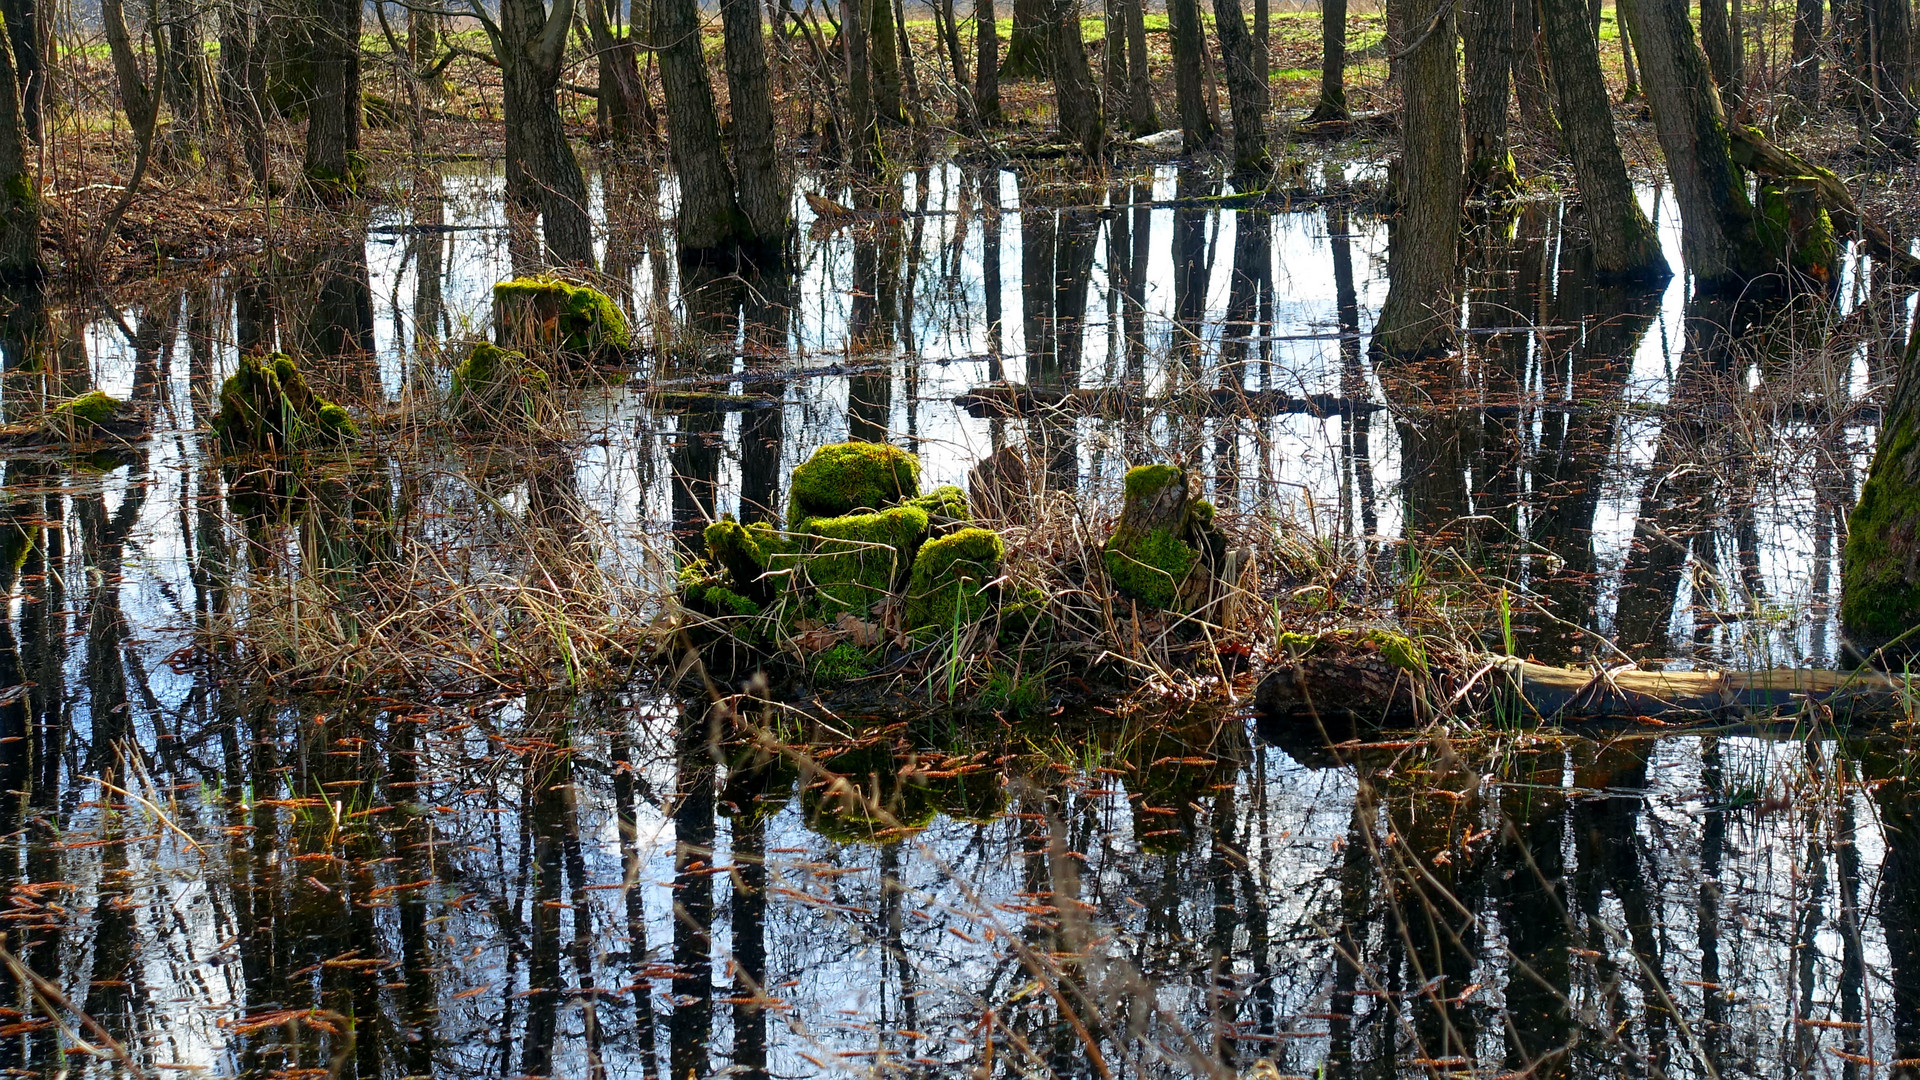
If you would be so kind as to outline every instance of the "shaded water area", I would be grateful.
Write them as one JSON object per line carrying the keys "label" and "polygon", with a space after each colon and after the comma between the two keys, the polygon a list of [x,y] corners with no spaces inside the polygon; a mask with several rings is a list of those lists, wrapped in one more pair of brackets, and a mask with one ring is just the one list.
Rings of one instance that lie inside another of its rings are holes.
{"label": "shaded water area", "polygon": [[[473,605],[555,542],[635,587],[617,619],[648,620],[680,548],[716,513],[776,518],[786,474],[821,443],[883,437],[920,453],[929,483],[953,483],[999,446],[1025,447],[1052,489],[1111,505],[1128,464],[1175,459],[1200,470],[1225,517],[1313,537],[1356,567],[1354,611],[1390,612],[1396,589],[1445,563],[1511,595],[1515,651],[1577,664],[1605,646],[1676,665],[1835,664],[1839,548],[1905,312],[1864,259],[1848,259],[1832,296],[1764,310],[1595,286],[1561,204],[1535,201],[1477,220],[1467,243],[1462,356],[1419,367],[1374,362],[1365,335],[1385,290],[1386,222],[1316,179],[1293,208],[1234,208],[1208,179],[1166,171],[1108,192],[1048,178],[943,167],[909,173],[899,191],[801,230],[793,275],[683,279],[668,240],[672,188],[641,174],[595,188],[604,262],[645,344],[633,371],[576,391],[571,434],[502,450],[439,431],[449,341],[485,334],[490,286],[530,262],[533,233],[503,213],[497,175],[451,175],[343,241],[292,246],[260,264],[165,276],[95,300],[13,297],[2,332],[9,419],[96,385],[151,409],[151,439],[84,460],[32,453],[5,461],[0,536],[9,606],[0,627],[0,823],[11,987],[0,1015],[0,1068],[57,1071],[402,1076],[1237,1075],[1268,1061],[1274,1075],[1906,1076],[1920,1060],[1920,840],[1906,740],[1807,721],[1791,728],[1666,734],[1450,731],[1334,747],[1222,706],[956,726],[930,707],[906,721],[723,710],[633,683],[610,691],[515,693],[505,649],[409,653],[437,693],[275,694],[244,663],[265,638],[348,653],[392,628],[301,623],[315,587],[415,589],[418,612]],[[370,439],[287,511],[255,476],[211,455],[206,420],[242,349],[296,352],[318,385],[362,415]],[[1645,192],[1679,265],[1671,206]],[[777,734],[805,751],[771,754],[751,733]],[[404,581],[387,564],[400,547],[419,556]]]}

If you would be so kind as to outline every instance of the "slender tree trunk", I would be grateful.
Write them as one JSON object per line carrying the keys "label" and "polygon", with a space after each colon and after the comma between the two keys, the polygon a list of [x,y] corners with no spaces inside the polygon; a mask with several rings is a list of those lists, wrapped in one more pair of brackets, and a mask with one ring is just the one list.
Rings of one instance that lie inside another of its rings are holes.
{"label": "slender tree trunk", "polygon": [[597,58],[599,85],[598,111],[605,136],[618,145],[631,145],[640,135],[639,117],[645,90],[638,66],[635,46],[630,33],[615,35],[608,12],[609,0],[587,0],[586,11],[590,35]]}
{"label": "slender tree trunk", "polygon": [[1125,21],[1120,9],[1120,0],[1105,0],[1103,24],[1103,95],[1108,122],[1116,126],[1122,125],[1126,115],[1127,71],[1127,41],[1125,31]]}
{"label": "slender tree trunk", "polygon": [[1349,119],[1344,82],[1347,6],[1346,0],[1321,0],[1322,42],[1321,84],[1318,102],[1308,119],[1309,124]]}
{"label": "slender tree trunk", "polygon": [[1705,55],[1716,86],[1720,92],[1724,106],[1730,114],[1738,111],[1740,98],[1739,75],[1737,59],[1739,51],[1735,30],[1729,19],[1728,0],[1699,0],[1700,16],[1700,46]]}
{"label": "slender tree trunk", "polygon": [[356,195],[365,168],[360,153],[361,106],[360,47],[362,8],[360,0],[314,0],[316,23],[313,31],[314,95],[308,109],[309,118],[303,171],[309,185],[324,198]]}
{"label": "slender tree trunk", "polygon": [[1013,0],[1013,24],[1005,57],[1000,70],[1001,77],[1010,79],[1033,78],[1048,74],[1051,61],[1047,51],[1051,33],[1048,6],[1051,0]]}
{"label": "slender tree trunk", "polygon": [[1581,201],[1592,236],[1596,272],[1606,279],[1663,278],[1670,274],[1656,234],[1637,201],[1615,134],[1596,40],[1587,30],[1583,0],[1539,0],[1539,11],[1549,50],[1564,140],[1575,168]]}
{"label": "slender tree trunk", "polygon": [[903,102],[901,66],[892,0],[866,0],[863,23],[866,28],[866,42],[872,81],[873,102],[878,118],[884,121],[903,124],[908,121]]}
{"label": "slender tree trunk", "polygon": [[1082,39],[1078,0],[1049,0],[1052,64],[1059,124],[1062,137],[1078,145],[1089,159],[1098,159],[1103,155],[1105,134],[1101,99],[1093,80]]}
{"label": "slender tree trunk", "polygon": [[971,124],[974,120],[973,99],[969,91],[964,50],[959,35],[954,0],[939,0],[938,12],[942,22],[941,31],[956,93],[956,120],[963,125]]}
{"label": "slender tree trunk", "polygon": [[1789,83],[1792,93],[1804,111],[1810,114],[1819,104],[1821,73],[1819,50],[1824,33],[1824,3],[1820,0],[1796,0],[1792,37],[1792,75]]}
{"label": "slender tree trunk", "polygon": [[1225,76],[1233,119],[1235,172],[1244,176],[1264,176],[1272,171],[1267,142],[1266,119],[1270,105],[1268,84],[1260,72],[1260,50],[1256,41],[1248,32],[1238,0],[1213,0]]}
{"label": "slender tree trunk", "polygon": [[502,0],[496,50],[502,73],[505,128],[509,167],[517,159],[523,172],[527,202],[539,209],[549,263],[590,268],[595,265],[585,180],[564,129],[556,97],[566,35],[573,19],[573,0],[557,0],[550,13],[543,0]]}
{"label": "slender tree trunk", "polygon": [[1207,107],[1205,92],[1205,66],[1203,26],[1197,0],[1168,0],[1167,7],[1172,39],[1172,50],[1177,100],[1186,151],[1191,152],[1213,146],[1219,134]]}
{"label": "slender tree trunk", "polygon": [[765,255],[779,255],[789,229],[790,194],[777,161],[770,84],[763,29],[756,0],[720,0],[724,25],[727,77],[733,122],[734,171],[738,185],[738,204],[747,221],[752,242]]}
{"label": "slender tree trunk", "polygon": [[1135,136],[1145,136],[1161,130],[1150,78],[1144,20],[1144,0],[1118,0],[1125,22],[1128,47],[1128,126]]}
{"label": "slender tree trunk", "polygon": [[1510,76],[1514,62],[1512,34],[1515,0],[1466,0],[1457,9],[1460,22],[1466,83],[1464,105],[1466,178],[1469,191],[1498,195],[1511,189],[1519,179],[1508,145],[1508,118],[1511,89]]}
{"label": "slender tree trunk", "polygon": [[905,112],[911,124],[924,127],[925,121],[924,109],[917,72],[917,64],[908,32],[907,17],[903,0],[892,0],[892,11],[898,50],[902,71]]}
{"label": "slender tree trunk", "polygon": [[863,14],[868,0],[841,0],[842,18],[841,37],[845,53],[848,75],[851,136],[851,159],[855,168],[876,175],[883,164],[872,85],[872,74],[868,49],[868,33]]}
{"label": "slender tree trunk", "polygon": [[1624,83],[1623,103],[1638,100],[1642,94],[1631,34],[1628,29],[1626,17],[1616,7],[1616,22],[1622,59]]}
{"label": "slender tree trunk", "polygon": [[1407,31],[1424,35],[1405,58],[1402,135],[1403,152],[1395,183],[1398,212],[1389,241],[1389,290],[1375,325],[1374,350],[1391,357],[1410,357],[1442,352],[1453,344],[1458,239],[1462,201],[1462,124],[1455,27],[1446,0],[1409,0],[1405,13]]}
{"label": "slender tree trunk", "polygon": [[229,0],[221,8],[220,46],[222,107],[230,124],[238,132],[242,153],[252,182],[264,192],[271,184],[269,147],[266,126],[266,112],[269,106],[264,97],[264,60],[265,44],[262,39],[264,15],[255,0]]}
{"label": "slender tree trunk", "polygon": [[46,29],[41,20],[36,0],[0,0],[0,18],[4,19],[12,52],[11,61],[18,90],[18,104],[27,137],[36,144],[43,139],[42,122],[45,76],[42,49],[42,38]]}
{"label": "slender tree trunk", "polygon": [[22,106],[23,87],[10,49],[0,48],[0,285],[12,286],[36,284],[45,276],[39,253],[40,211],[37,183],[29,150],[29,132]]}
{"label": "slender tree trunk", "polygon": [[1876,91],[1876,104],[1883,126],[1900,135],[1911,136],[1915,117],[1911,67],[1911,30],[1912,18],[1909,0],[1863,0],[1867,8],[1874,59],[1872,80]]}
{"label": "slender tree trunk", "polygon": [[1705,57],[1694,38],[1685,0],[1637,0],[1632,14],[1645,86],[1682,220],[1683,257],[1688,270],[1708,289],[1729,285],[1764,269],[1769,264],[1758,244],[1744,174],[1732,158],[1726,118]]}
{"label": "slender tree trunk", "polygon": [[172,118],[168,131],[166,158],[177,165],[198,163],[201,159],[201,147],[205,124],[202,67],[205,58],[203,34],[195,5],[188,0],[164,0],[160,7],[168,47],[160,80],[164,97]]}
{"label": "slender tree trunk", "polygon": [[999,68],[997,23],[993,0],[976,0],[975,9],[976,33],[976,61],[973,94],[975,114],[984,128],[998,124],[1000,117],[998,78]]}
{"label": "slender tree trunk", "polygon": [[437,12],[426,12],[409,9],[407,17],[407,42],[409,65],[428,92],[436,97],[444,91],[444,74],[433,74],[439,56],[445,16]]}
{"label": "slender tree trunk", "polygon": [[[682,261],[701,262],[736,243],[744,222],[736,199],[734,178],[723,153],[713,95],[701,42],[701,20],[697,0],[654,0],[654,33],[667,114],[668,146],[681,193],[675,227]],[[862,37],[857,20],[847,27],[849,38]],[[847,6],[864,6],[869,0],[847,0]]]}
{"label": "slender tree trunk", "polygon": [[1559,139],[1558,123],[1551,106],[1551,95],[1544,59],[1545,53],[1535,0],[1515,0],[1513,7],[1513,79],[1522,125],[1537,137],[1558,145]]}

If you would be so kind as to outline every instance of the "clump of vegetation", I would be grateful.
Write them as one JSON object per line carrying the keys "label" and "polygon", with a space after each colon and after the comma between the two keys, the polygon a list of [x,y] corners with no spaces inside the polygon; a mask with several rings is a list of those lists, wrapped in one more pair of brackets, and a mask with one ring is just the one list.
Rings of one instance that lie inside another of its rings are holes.
{"label": "clump of vegetation", "polygon": [[911,506],[896,506],[882,511],[807,519],[799,526],[801,536],[807,537],[805,553],[798,567],[812,595],[811,609],[831,620],[844,613],[864,618],[874,607],[889,598],[915,557],[929,529],[926,512]]}
{"label": "clump of vegetation", "polygon": [[358,429],[345,408],[312,392],[296,363],[282,353],[263,357],[252,355],[242,357],[236,372],[225,381],[220,392],[221,407],[212,424],[224,450],[284,452],[344,445],[358,436]]}
{"label": "clump of vegetation", "polygon": [[452,373],[447,406],[453,419],[470,430],[529,423],[536,420],[536,405],[548,382],[546,374],[523,354],[483,341],[474,344]]}
{"label": "clump of vegetation", "polygon": [[897,447],[882,443],[851,442],[823,446],[792,473],[787,521],[789,529],[800,530],[809,519],[838,517],[858,511],[873,511],[911,501],[919,496],[920,464],[917,457]]}
{"label": "clump of vegetation", "polygon": [[617,305],[602,291],[548,276],[514,278],[493,287],[494,337],[500,347],[552,353],[574,363],[619,363],[633,346],[628,325]]}
{"label": "clump of vegetation", "polygon": [[1213,568],[1224,563],[1225,543],[1213,521],[1213,506],[1197,496],[1198,480],[1176,465],[1156,464],[1130,468],[1125,479],[1125,502],[1120,521],[1104,546],[1103,561],[1112,582],[1122,593],[1149,607],[1169,609],[1190,608],[1204,601],[1212,589]]}
{"label": "clump of vegetation", "polygon": [[906,607],[907,626],[916,637],[930,640],[961,625],[970,625],[983,619],[994,603],[1006,549],[1002,538],[990,529],[966,528],[926,543],[913,563]]}

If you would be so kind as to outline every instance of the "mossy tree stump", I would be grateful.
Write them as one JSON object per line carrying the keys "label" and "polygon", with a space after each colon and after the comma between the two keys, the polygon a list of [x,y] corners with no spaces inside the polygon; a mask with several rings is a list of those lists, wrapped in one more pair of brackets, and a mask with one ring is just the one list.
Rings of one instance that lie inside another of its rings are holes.
{"label": "mossy tree stump", "polygon": [[1125,503],[1117,526],[1104,547],[1103,561],[1109,577],[1120,592],[1148,607],[1189,611],[1205,603],[1212,593],[1216,568],[1225,564],[1225,543],[1213,522],[1214,506],[1200,497],[1198,476],[1172,464],[1155,464],[1131,468],[1125,478]]}
{"label": "mossy tree stump", "polygon": [[1881,662],[1905,661],[1920,652],[1920,333],[1911,335],[1892,397],[1884,411],[1876,453],[1860,498],[1848,519],[1848,536],[1843,559],[1843,590],[1840,618],[1849,646],[1864,657],[1879,653]]}
{"label": "mossy tree stump", "polygon": [[502,348],[521,350],[531,355],[556,355],[572,364],[619,364],[633,345],[627,322],[617,306],[603,291],[551,277],[524,277],[496,284],[493,289],[494,342]]}
{"label": "mossy tree stump", "polygon": [[221,407],[212,424],[224,450],[282,452],[343,445],[358,436],[358,429],[345,408],[312,392],[295,362],[283,354],[242,356],[237,371],[224,382],[220,393]]}
{"label": "mossy tree stump", "polygon": [[474,344],[452,373],[447,405],[452,419],[468,429],[521,425],[536,422],[539,396],[549,383],[545,373],[521,352],[504,349],[487,341]]}

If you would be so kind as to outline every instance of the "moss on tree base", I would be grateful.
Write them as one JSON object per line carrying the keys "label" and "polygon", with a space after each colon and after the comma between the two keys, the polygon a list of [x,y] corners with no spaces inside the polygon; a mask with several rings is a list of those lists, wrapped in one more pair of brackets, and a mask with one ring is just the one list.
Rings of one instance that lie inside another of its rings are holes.
{"label": "moss on tree base", "polygon": [[358,436],[358,428],[344,408],[311,392],[295,361],[282,354],[242,357],[236,372],[225,381],[220,392],[221,407],[212,424],[224,451],[249,451],[284,452],[344,445]]}
{"label": "moss on tree base", "polygon": [[1213,569],[1225,559],[1224,542],[1213,523],[1213,505],[1197,497],[1197,478],[1175,465],[1157,464],[1130,468],[1125,481],[1125,502],[1120,521],[1103,550],[1103,564],[1112,583],[1123,594],[1148,607],[1188,611],[1205,601],[1212,591]]}
{"label": "moss on tree base", "polygon": [[613,364],[623,361],[632,344],[626,318],[607,295],[596,289],[551,277],[521,277],[493,286],[494,338],[500,347],[524,350],[532,354],[555,353],[572,363]]}

